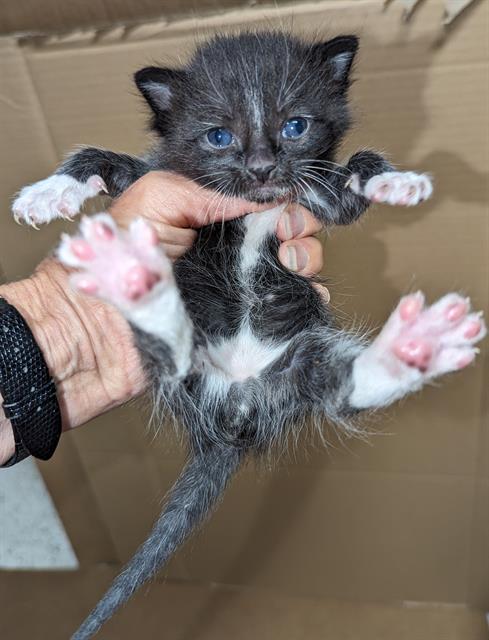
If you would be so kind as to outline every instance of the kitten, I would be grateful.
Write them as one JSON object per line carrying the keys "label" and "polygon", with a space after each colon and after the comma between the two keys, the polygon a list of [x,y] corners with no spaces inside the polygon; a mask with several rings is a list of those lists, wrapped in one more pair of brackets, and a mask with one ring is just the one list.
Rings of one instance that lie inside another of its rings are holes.
{"label": "kitten", "polygon": [[306,418],[327,419],[352,432],[358,412],[386,406],[441,374],[463,368],[475,359],[475,345],[487,332],[480,314],[470,312],[469,301],[452,292],[428,308],[421,293],[404,296],[378,336],[370,343],[337,327],[331,312],[309,280],[285,269],[277,259],[276,223],[287,201],[297,201],[307,206],[324,225],[353,223],[373,201],[412,206],[431,196],[432,186],[428,176],[397,172],[379,153],[360,150],[343,166],[335,162],[336,151],[351,123],[347,99],[351,67],[359,44],[355,36],[341,36],[324,43],[306,43],[286,34],[268,32],[217,37],[198,49],[186,68],[178,70],[150,67],[136,73],[135,82],[152,110],[152,128],[159,141],[142,159],[89,147],[72,154],[50,178],[23,189],[13,205],[15,217],[33,224],[76,214],[85,200],[104,190],[114,197],[151,169],[171,169],[219,192],[276,204],[267,211],[200,230],[194,246],[172,266],[149,224],[137,219],[126,232],[118,229],[108,213],[83,219],[77,238],[64,237],[57,253],[62,262],[78,270],[72,281],[77,288],[116,304],[131,324],[160,408],[183,425],[189,436],[190,458],[151,534],[73,638],[90,638],[141,584],[150,579],[216,504],[229,480],[249,453],[263,453],[299,431]]}

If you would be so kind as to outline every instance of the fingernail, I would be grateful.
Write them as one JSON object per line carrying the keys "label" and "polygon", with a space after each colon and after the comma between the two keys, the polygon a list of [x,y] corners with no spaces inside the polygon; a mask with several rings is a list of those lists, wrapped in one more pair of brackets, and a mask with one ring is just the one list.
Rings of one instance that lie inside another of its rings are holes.
{"label": "fingernail", "polygon": [[291,239],[297,236],[305,230],[305,221],[303,213],[297,208],[297,205],[291,204],[285,210],[283,214],[283,221],[285,233],[285,239]]}
{"label": "fingernail", "polygon": [[299,245],[293,245],[291,246],[287,246],[287,264],[288,268],[292,271],[299,272],[303,271],[306,267],[308,263],[309,258],[307,253],[303,247]]}
{"label": "fingernail", "polygon": [[327,305],[331,300],[331,296],[329,290],[326,286],[322,285],[321,288],[322,289],[321,294],[322,295],[325,302]]}

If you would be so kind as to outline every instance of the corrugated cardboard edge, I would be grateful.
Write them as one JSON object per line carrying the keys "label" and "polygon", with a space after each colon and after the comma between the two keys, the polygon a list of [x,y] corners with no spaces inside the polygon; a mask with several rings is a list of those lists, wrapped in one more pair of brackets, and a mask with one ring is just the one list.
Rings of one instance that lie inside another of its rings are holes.
{"label": "corrugated cardboard edge", "polygon": [[[7,36],[17,40],[20,45],[46,49],[66,47],[135,42],[157,38],[164,34],[172,33],[177,34],[197,30],[202,33],[207,29],[219,27],[224,28],[262,20],[264,15],[271,20],[292,13],[295,3],[276,6],[246,6],[200,16],[188,17],[177,16],[141,22],[124,22],[116,24],[112,27],[95,27],[87,29],[79,29],[52,34],[34,33],[18,33]],[[379,14],[383,9],[383,0],[321,0],[317,2],[300,3],[301,12],[314,13],[322,13],[326,10],[357,10],[360,6],[378,7]]]}

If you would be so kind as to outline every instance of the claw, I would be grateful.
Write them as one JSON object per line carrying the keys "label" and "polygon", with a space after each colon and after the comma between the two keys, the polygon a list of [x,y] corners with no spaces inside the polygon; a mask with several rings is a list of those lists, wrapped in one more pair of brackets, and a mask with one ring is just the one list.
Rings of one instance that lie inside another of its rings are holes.
{"label": "claw", "polygon": [[22,226],[23,224],[23,220],[19,214],[14,213],[13,218],[14,216],[14,220],[18,225]]}
{"label": "claw", "polygon": [[74,220],[74,219],[69,213],[68,214],[64,208],[59,209],[62,219],[67,220],[65,221],[73,222]]}
{"label": "claw", "polygon": [[99,192],[104,192],[102,193],[109,194],[108,189],[104,180],[99,176],[92,176],[88,179],[87,184],[91,184],[97,188]]}

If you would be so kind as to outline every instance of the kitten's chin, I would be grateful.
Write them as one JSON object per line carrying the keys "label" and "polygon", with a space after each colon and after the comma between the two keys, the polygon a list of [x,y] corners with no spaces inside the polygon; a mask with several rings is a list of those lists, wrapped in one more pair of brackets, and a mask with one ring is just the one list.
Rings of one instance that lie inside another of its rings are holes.
{"label": "kitten's chin", "polygon": [[286,188],[273,187],[269,187],[263,186],[251,189],[242,194],[242,197],[250,201],[262,203],[286,200],[289,196],[289,192]]}

